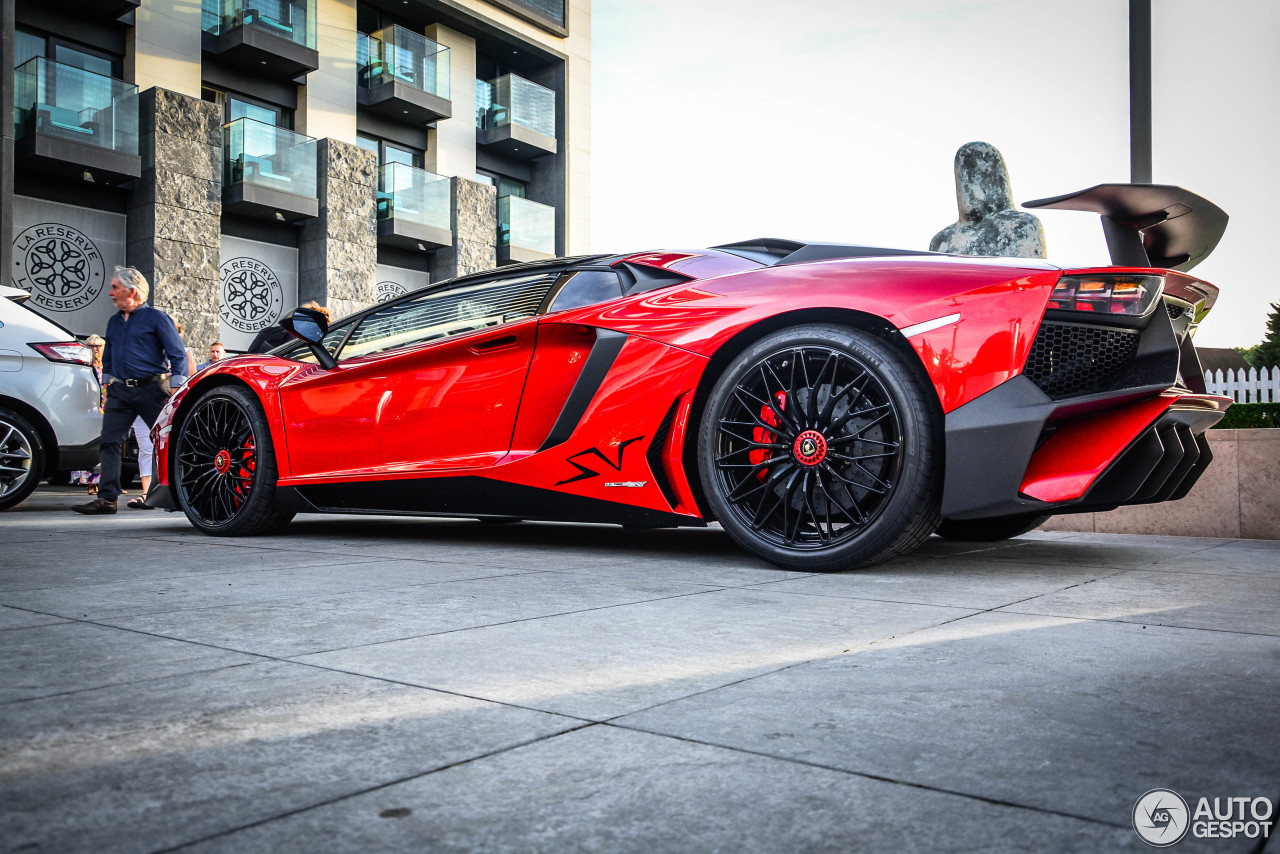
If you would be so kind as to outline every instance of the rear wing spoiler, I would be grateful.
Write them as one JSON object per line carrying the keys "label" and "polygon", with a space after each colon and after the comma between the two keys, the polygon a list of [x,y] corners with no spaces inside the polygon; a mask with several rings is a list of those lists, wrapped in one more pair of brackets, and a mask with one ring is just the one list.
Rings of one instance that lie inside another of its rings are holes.
{"label": "rear wing spoiler", "polygon": [[1061,196],[1025,202],[1024,207],[1087,211],[1100,214],[1112,262],[1115,266],[1164,268],[1186,272],[1208,257],[1224,234],[1228,220],[1227,213],[1211,202],[1182,188],[1170,185],[1142,184],[1104,184]]}

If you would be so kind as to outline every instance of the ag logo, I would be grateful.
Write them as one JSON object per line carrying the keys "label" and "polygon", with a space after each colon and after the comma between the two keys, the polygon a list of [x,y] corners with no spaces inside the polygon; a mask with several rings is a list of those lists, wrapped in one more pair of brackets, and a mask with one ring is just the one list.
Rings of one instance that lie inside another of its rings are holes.
{"label": "ag logo", "polygon": [[42,223],[25,229],[14,241],[15,285],[32,293],[32,304],[47,310],[66,312],[79,310],[93,302],[102,291],[106,280],[102,254],[90,238],[75,228],[55,223]]}
{"label": "ag logo", "polygon": [[1180,841],[1186,834],[1190,824],[1190,815],[1185,800],[1177,793],[1167,789],[1153,789],[1144,794],[1134,805],[1132,819],[1134,829],[1143,840],[1154,847],[1168,847]]}
{"label": "ag logo", "polygon": [[396,282],[388,280],[376,283],[376,300],[380,303],[385,302],[408,293],[408,289],[402,285]]}
{"label": "ag logo", "polygon": [[221,297],[220,316],[223,322],[237,331],[248,333],[255,333],[275,322],[281,315],[283,308],[283,289],[273,271],[263,263],[249,257],[236,257],[221,264]]}

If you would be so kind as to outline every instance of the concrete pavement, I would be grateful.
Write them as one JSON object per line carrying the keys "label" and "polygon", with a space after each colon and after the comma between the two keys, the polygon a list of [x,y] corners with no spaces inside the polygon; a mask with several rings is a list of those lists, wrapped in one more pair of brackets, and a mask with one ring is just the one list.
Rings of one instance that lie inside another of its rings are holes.
{"label": "concrete pavement", "polygon": [[[178,514],[122,510],[116,517],[83,518],[68,512],[80,491],[48,488],[0,518],[0,849],[15,851],[509,851],[513,852],[1078,851],[1147,850],[1131,825],[1134,802],[1151,788],[1173,789],[1194,809],[1200,797],[1280,797],[1280,542],[1040,532],[995,546],[932,541],[915,556],[873,569],[829,576],[781,571],[743,554],[718,530],[633,531],[607,527],[302,515],[282,535],[237,541],[201,536]],[[1260,852],[1260,838],[1200,839],[1189,833],[1172,851]]]}

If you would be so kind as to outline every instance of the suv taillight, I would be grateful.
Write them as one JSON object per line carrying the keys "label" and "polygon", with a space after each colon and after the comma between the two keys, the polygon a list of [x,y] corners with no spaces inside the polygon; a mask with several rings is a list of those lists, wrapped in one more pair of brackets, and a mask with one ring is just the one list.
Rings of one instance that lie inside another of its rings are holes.
{"label": "suv taillight", "polygon": [[1047,308],[1113,315],[1144,317],[1158,301],[1163,289],[1163,277],[1156,275],[1128,274],[1081,274],[1063,276],[1058,282],[1049,299]]}
{"label": "suv taillight", "polygon": [[77,342],[56,342],[54,343],[29,343],[30,346],[50,361],[87,365],[92,365],[92,349]]}

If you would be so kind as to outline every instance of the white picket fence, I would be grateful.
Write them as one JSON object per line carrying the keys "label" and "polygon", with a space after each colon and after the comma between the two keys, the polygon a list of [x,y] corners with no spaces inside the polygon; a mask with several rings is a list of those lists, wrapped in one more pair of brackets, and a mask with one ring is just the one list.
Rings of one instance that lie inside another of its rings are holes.
{"label": "white picket fence", "polygon": [[1255,368],[1232,370],[1219,370],[1207,372],[1205,378],[1207,389],[1210,393],[1232,396],[1237,403],[1280,402],[1280,366],[1260,369]]}

